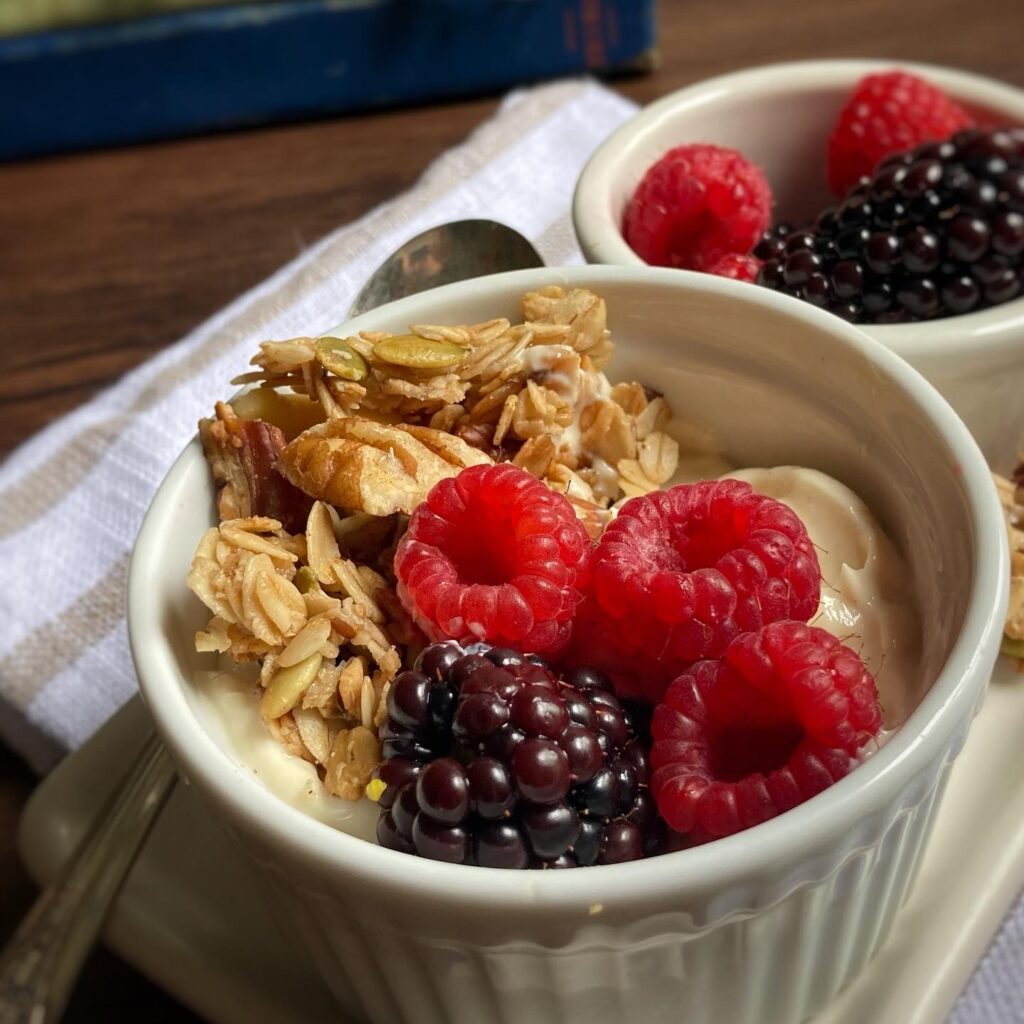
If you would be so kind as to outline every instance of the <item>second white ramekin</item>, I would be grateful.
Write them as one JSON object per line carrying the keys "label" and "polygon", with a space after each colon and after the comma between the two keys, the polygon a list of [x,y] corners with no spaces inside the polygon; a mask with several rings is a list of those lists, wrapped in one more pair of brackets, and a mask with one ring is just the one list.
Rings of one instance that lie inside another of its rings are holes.
{"label": "second white ramekin", "polygon": [[[672,146],[704,141],[736,148],[764,170],[777,200],[777,220],[804,224],[835,201],[825,183],[825,145],[839,111],[856,82],[866,74],[900,66],[934,82],[986,122],[1024,124],[1024,91],[1004,83],[945,67],[904,62],[861,60],[821,60],[768,65],[705,80],[662,97],[622,125],[597,149],[579,178],[573,205],[574,227],[587,260],[593,263],[644,265],[621,236],[624,207],[647,168]],[[863,329],[912,364],[938,388],[965,421],[995,469],[1008,473],[1024,438],[1024,296],[1003,305],[957,317],[916,324],[866,325]]]}

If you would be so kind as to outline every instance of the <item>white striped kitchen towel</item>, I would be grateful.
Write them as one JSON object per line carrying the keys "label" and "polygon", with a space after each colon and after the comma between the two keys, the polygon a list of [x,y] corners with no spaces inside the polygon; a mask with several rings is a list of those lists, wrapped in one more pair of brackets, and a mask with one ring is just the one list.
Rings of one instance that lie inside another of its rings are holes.
{"label": "white striped kitchen towel", "polygon": [[[236,374],[243,372],[258,340],[320,333],[342,320],[354,295],[378,263],[404,241],[430,226],[463,217],[487,216],[512,225],[534,241],[549,266],[582,262],[568,215],[572,191],[582,165],[599,142],[636,109],[633,104],[593,82],[579,79],[518,91],[463,144],[437,159],[413,189],[326,238],[186,337],[26,443],[0,466],[0,561],[7,567],[0,597],[0,737],[41,771],[86,739],[136,690],[124,617],[127,561],[143,515],[166,470]],[[950,1024],[1024,1024],[1024,907],[1017,906],[956,1008]]]}

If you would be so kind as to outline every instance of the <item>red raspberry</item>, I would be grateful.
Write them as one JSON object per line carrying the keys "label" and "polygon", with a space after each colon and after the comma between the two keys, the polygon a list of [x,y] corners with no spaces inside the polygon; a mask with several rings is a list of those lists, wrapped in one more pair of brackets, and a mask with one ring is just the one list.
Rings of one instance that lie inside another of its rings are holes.
{"label": "red raspberry", "polygon": [[627,243],[649,264],[705,271],[728,253],[747,253],[768,226],[772,199],[764,174],[734,150],[701,143],[673,148],[649,168],[626,208],[623,231]]}
{"label": "red raspberry", "polygon": [[671,684],[652,717],[652,791],[661,814],[670,827],[699,841],[732,834],[775,816],[810,798],[847,774],[856,765],[858,753],[882,725],[874,680],[857,655],[824,630],[791,621],[779,621],[736,639],[721,661],[700,661]]}
{"label": "red raspberry", "polygon": [[717,261],[708,268],[708,273],[746,282],[756,282],[758,274],[762,265],[762,261],[752,256],[740,254],[728,254]]}
{"label": "red raspberry", "polygon": [[947,138],[957,131],[973,124],[973,118],[936,86],[914,75],[899,70],[866,76],[857,84],[842,110],[828,142],[827,171],[830,187],[837,196],[843,197],[862,175],[870,175],[881,160],[891,154],[914,148],[923,143]]}
{"label": "red raspberry", "polygon": [[547,656],[560,652],[569,640],[572,619],[586,582],[592,550],[591,541],[568,501],[528,473],[510,464],[475,466],[435,485],[410,518],[409,527],[397,550],[394,563],[399,597],[414,619],[432,640],[481,640]]}
{"label": "red raspberry", "polygon": [[620,694],[657,703],[669,682],[696,660],[721,656],[734,637],[780,619],[808,620],[818,607],[821,576],[815,550],[802,522],[786,504],[756,493],[745,481],[723,480],[684,485],[629,500],[601,537],[593,563],[593,597],[583,609],[578,657],[613,676]]}

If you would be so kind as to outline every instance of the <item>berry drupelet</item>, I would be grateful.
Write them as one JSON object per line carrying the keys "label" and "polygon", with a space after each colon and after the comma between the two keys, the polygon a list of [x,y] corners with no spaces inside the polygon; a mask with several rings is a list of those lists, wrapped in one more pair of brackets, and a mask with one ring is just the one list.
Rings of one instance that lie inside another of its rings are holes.
{"label": "berry drupelet", "polygon": [[752,252],[763,261],[757,283],[802,299],[857,323],[900,323],[961,314],[1010,301],[1024,289],[1024,128],[986,130],[966,129],[944,142],[929,143],[883,160],[870,178],[862,178],[838,207],[824,211],[811,229],[766,233]]}
{"label": "berry drupelet", "polygon": [[655,852],[665,833],[649,791],[646,756],[629,716],[614,695],[609,681],[592,669],[577,669],[561,679],[538,657],[476,643],[466,650],[451,642],[431,645],[422,653],[414,669],[397,676],[388,696],[388,718],[383,729],[384,759],[377,773],[384,784],[377,835],[385,847],[441,861],[505,868],[573,867],[633,860]]}

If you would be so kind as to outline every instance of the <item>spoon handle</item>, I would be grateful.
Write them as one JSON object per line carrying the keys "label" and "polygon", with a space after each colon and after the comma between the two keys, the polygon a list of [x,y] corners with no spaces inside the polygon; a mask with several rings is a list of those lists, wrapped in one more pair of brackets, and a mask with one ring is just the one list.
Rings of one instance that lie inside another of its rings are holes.
{"label": "spoon handle", "polygon": [[44,889],[0,956],[0,1024],[51,1024],[59,1019],[83,964],[135,858],[176,779],[172,761],[157,736],[151,732],[133,764],[57,880]]}

